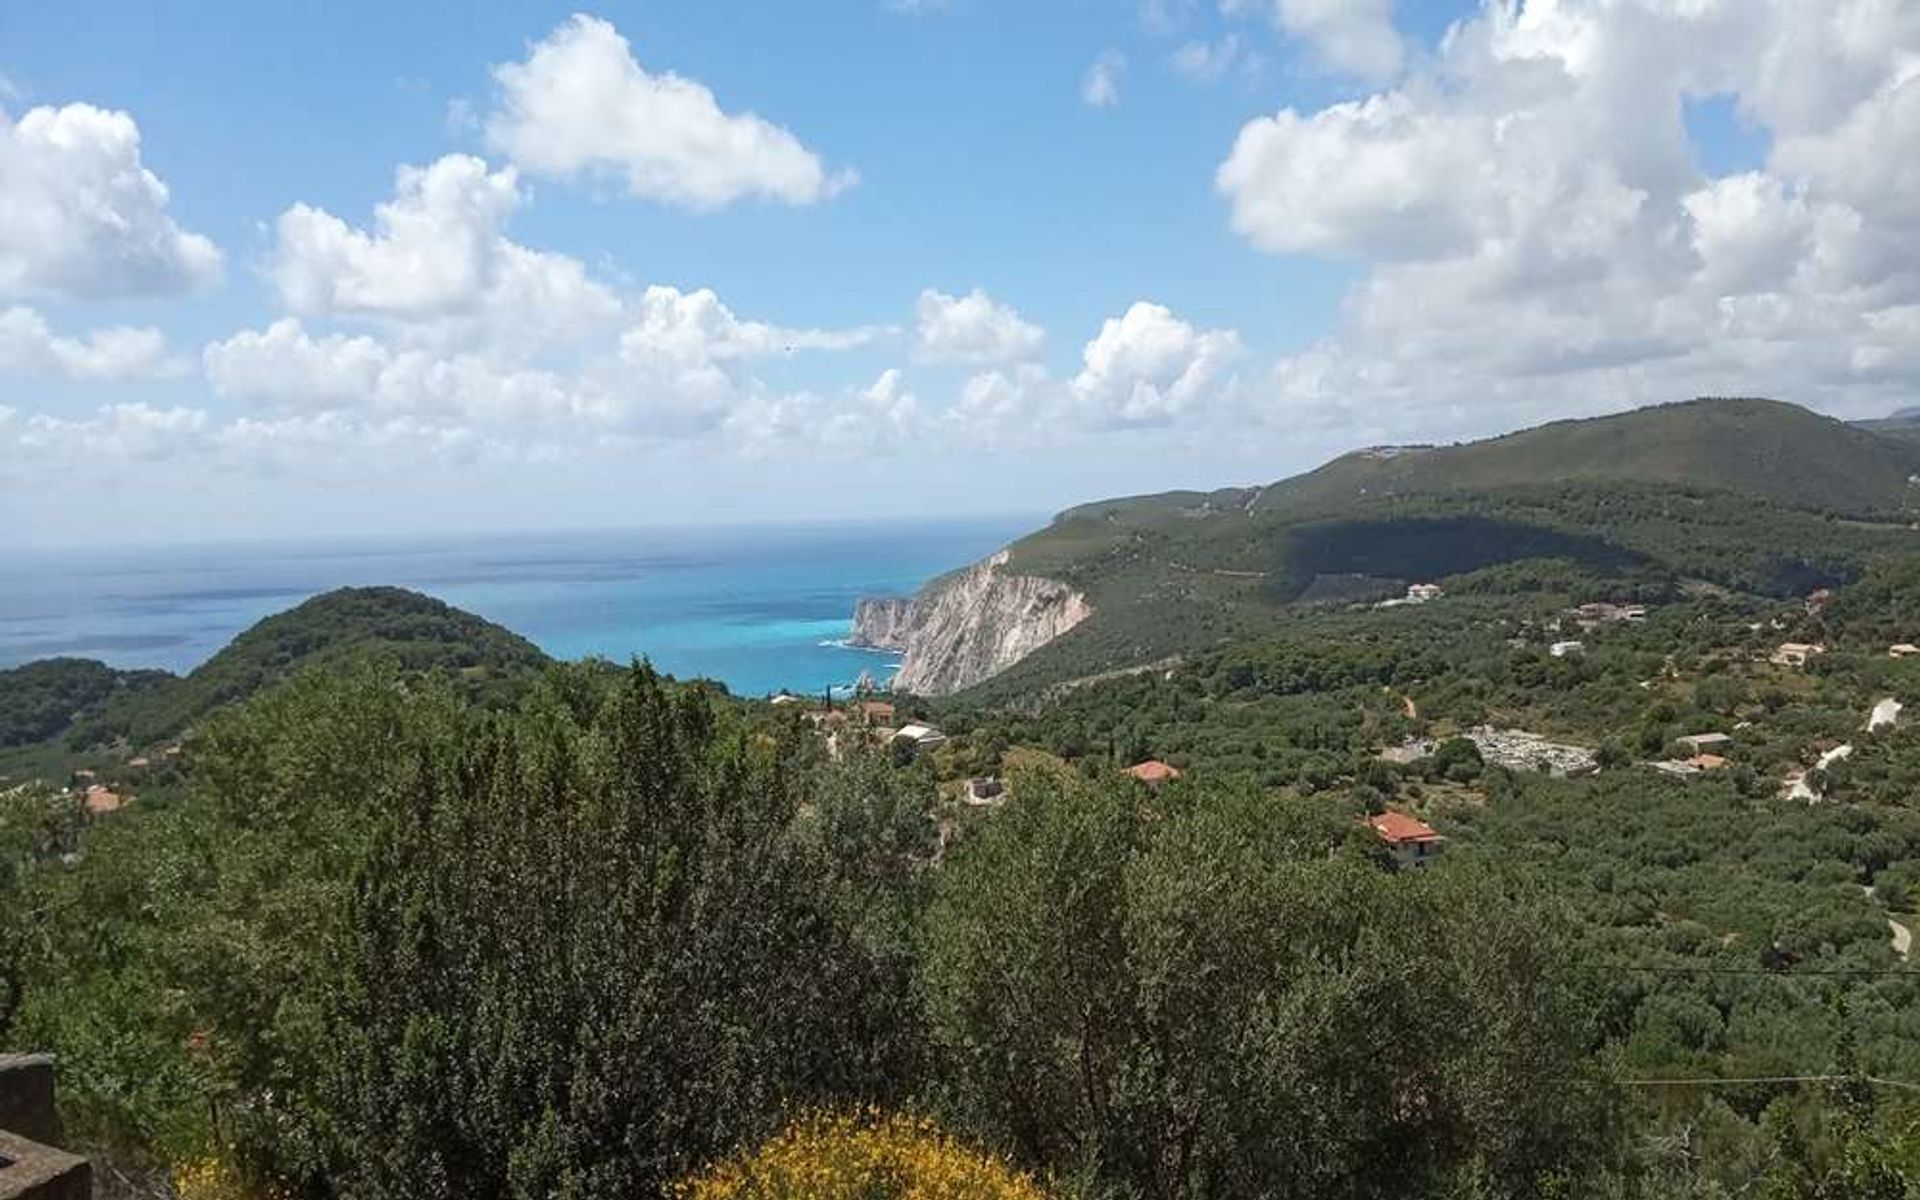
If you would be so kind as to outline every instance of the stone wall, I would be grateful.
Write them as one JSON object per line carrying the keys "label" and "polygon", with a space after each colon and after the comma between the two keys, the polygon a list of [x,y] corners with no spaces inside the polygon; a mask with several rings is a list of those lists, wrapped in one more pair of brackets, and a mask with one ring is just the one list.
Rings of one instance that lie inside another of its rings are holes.
{"label": "stone wall", "polygon": [[91,1200],[91,1168],[86,1160],[46,1144],[60,1137],[54,1093],[54,1059],[47,1055],[0,1055],[0,1200]]}

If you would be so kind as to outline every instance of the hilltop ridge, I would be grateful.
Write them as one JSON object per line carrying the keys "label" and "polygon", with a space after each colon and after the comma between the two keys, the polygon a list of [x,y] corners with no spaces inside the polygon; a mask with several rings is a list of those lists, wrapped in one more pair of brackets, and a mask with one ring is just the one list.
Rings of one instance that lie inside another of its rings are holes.
{"label": "hilltop ridge", "polygon": [[52,659],[0,671],[0,696],[8,705],[0,720],[0,749],[55,737],[86,745],[124,739],[137,746],[176,735],[213,710],[247,698],[305,669],[340,665],[367,657],[386,658],[409,673],[445,669],[469,673],[477,681],[546,666],[548,657],[520,635],[426,595],[396,587],[336,588],[258,622],[184,677],[160,671],[118,671],[87,659]]}
{"label": "hilltop ridge", "polygon": [[[1920,545],[1910,526],[1920,509],[1920,446],[1774,400],[1707,398],[1649,407],[1603,417],[1557,421],[1493,438],[1450,445],[1374,447],[1340,456],[1314,470],[1269,484],[1130,496],[1076,505],[1009,547],[1003,573],[1036,578],[1083,597],[1092,615],[1046,638],[1023,638],[1021,660],[997,662],[1010,689],[1147,662],[1256,629],[1289,604],[1379,600],[1409,585],[1519,562],[1558,562],[1596,577],[1670,589],[1685,579],[1767,596],[1796,594],[1854,579],[1878,553]],[[951,644],[963,630],[933,629],[923,641]],[[950,584],[950,577],[928,584],[923,602]]]}

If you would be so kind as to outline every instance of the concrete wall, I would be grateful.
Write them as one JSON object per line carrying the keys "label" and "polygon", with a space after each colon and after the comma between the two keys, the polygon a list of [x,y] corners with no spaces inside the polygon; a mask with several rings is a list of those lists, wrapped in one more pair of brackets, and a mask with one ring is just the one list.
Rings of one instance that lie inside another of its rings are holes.
{"label": "concrete wall", "polygon": [[92,1191],[90,1166],[85,1159],[0,1130],[0,1200],[90,1200]]}
{"label": "concrete wall", "polygon": [[52,1055],[0,1054],[0,1129],[38,1142],[53,1143],[61,1140],[55,1105],[54,1060]]}
{"label": "concrete wall", "polygon": [[54,1094],[54,1059],[47,1055],[0,1055],[0,1200],[90,1200],[91,1176],[88,1161],[46,1144],[60,1138]]}

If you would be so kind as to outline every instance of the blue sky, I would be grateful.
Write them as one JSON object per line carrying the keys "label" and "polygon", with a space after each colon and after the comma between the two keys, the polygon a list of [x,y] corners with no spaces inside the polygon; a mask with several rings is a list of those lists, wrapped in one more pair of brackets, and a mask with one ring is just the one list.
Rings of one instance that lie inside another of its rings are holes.
{"label": "blue sky", "polygon": [[[1820,25],[1787,0],[1676,5],[1663,0],[1265,0],[708,4],[492,5],[452,20],[426,6],[0,5],[0,211],[23,233],[0,239],[0,504],[14,509],[0,544],[1053,508],[1099,494],[1268,480],[1370,441],[1471,437],[1540,419],[1724,390],[1766,392],[1849,416],[1907,396],[1920,363],[1907,180],[1861,159],[1863,137],[1888,150],[1914,137],[1916,22],[1896,7],[1849,0]],[[401,167],[422,172],[412,234],[383,233],[376,205],[407,205]],[[78,467],[116,482],[82,497],[48,485]],[[676,78],[710,94],[706,107],[672,99]],[[165,189],[114,191],[132,172]],[[1707,45],[1683,63],[1662,46]]]}

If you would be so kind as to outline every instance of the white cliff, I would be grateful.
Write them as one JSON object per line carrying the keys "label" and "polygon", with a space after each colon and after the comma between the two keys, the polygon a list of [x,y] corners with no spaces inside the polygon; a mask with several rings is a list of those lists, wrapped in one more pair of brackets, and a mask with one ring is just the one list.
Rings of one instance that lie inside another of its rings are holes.
{"label": "white cliff", "polygon": [[861,600],[855,613],[851,644],[903,652],[904,658],[893,687],[919,695],[940,695],[967,688],[1011,666],[1085,620],[1094,611],[1084,595],[1059,581],[1007,571],[1008,552],[1004,550],[979,563],[934,581],[911,598]]}

